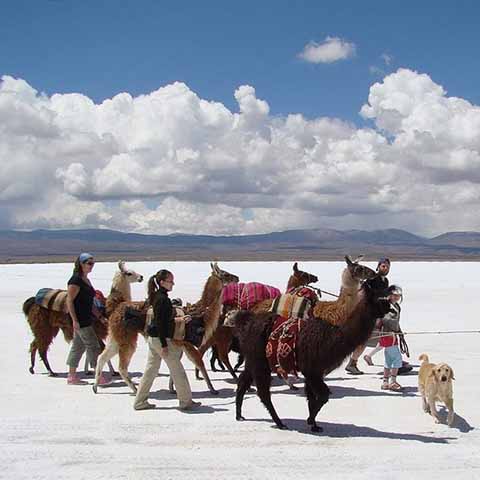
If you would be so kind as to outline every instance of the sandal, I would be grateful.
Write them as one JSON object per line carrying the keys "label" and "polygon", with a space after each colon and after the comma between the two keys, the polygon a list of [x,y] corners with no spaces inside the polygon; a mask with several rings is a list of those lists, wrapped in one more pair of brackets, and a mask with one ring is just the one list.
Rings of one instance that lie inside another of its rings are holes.
{"label": "sandal", "polygon": [[387,381],[383,381],[382,386],[381,384],[381,389],[384,390],[389,390],[390,388],[388,381],[387,379]]}
{"label": "sandal", "polygon": [[396,382],[394,382],[389,385],[389,390],[396,391],[401,391],[403,387],[398,383]]}

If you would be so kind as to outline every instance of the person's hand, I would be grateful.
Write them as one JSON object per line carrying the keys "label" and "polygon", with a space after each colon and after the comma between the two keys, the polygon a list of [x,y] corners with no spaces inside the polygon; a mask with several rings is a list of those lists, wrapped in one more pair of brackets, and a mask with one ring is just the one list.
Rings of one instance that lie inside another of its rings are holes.
{"label": "person's hand", "polygon": [[184,318],[185,323],[189,323],[192,319],[193,318],[189,315],[186,315],[182,318]]}
{"label": "person's hand", "polygon": [[164,357],[168,356],[168,347],[162,347],[161,350],[161,355]]}

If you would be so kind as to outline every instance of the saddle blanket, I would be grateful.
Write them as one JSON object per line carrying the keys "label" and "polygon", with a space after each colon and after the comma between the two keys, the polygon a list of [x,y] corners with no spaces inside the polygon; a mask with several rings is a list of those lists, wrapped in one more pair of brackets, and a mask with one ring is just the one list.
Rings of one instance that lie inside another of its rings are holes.
{"label": "saddle blanket", "polygon": [[278,315],[275,321],[266,346],[266,355],[271,371],[279,374],[286,379],[290,373],[297,375],[298,368],[296,354],[296,345],[298,334],[306,320],[299,318],[286,318]]}
{"label": "saddle blanket", "polygon": [[306,320],[310,315],[312,305],[319,299],[315,292],[308,288],[301,288],[292,290],[274,299],[270,311],[279,315],[282,317],[290,319],[302,319]]}
{"label": "saddle blanket", "polygon": [[[46,309],[66,313],[68,313],[67,302],[67,291],[60,289],[42,288],[35,294],[35,303]],[[93,310],[97,309],[101,315],[105,315],[105,298],[103,294],[100,290],[96,290],[94,299]]]}
{"label": "saddle blanket", "polygon": [[235,307],[235,308],[247,310],[251,308],[255,305],[265,300],[273,299],[281,295],[279,288],[257,282],[250,282],[248,283],[232,283],[228,284],[223,288],[222,295],[222,300],[223,304]]}

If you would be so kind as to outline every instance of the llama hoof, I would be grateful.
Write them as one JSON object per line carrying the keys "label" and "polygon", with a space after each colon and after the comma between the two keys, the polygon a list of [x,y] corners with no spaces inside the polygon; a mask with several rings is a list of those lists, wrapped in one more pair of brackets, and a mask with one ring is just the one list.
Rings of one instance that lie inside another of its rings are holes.
{"label": "llama hoof", "polygon": [[213,389],[209,391],[211,392],[210,393],[213,395],[218,395],[219,393],[217,390]]}
{"label": "llama hoof", "polygon": [[120,373],[116,371],[115,371],[110,374],[114,377],[120,377]]}
{"label": "llama hoof", "polygon": [[323,432],[323,428],[317,425],[313,425],[311,428],[311,431],[315,433]]}
{"label": "llama hoof", "polygon": [[288,428],[285,424],[281,423],[282,424],[278,424],[277,427],[281,430],[288,430]]}
{"label": "llama hoof", "polygon": [[31,368],[30,366],[29,371],[31,374],[34,374],[34,370],[32,366]]}
{"label": "llama hoof", "polygon": [[96,394],[97,394],[97,386],[95,383],[92,387],[93,392]]}
{"label": "llama hoof", "polygon": [[89,371],[85,371],[84,374],[87,376],[91,376],[95,373],[93,371],[87,370]]}
{"label": "llama hoof", "polygon": [[237,421],[245,421],[245,418],[243,416],[239,415],[237,415],[236,418]]}
{"label": "llama hoof", "polygon": [[256,392],[255,388],[251,387],[250,386],[247,390],[247,393],[254,393]]}
{"label": "llama hoof", "polygon": [[49,375],[51,377],[56,377],[58,376],[57,373],[53,372],[50,372]]}
{"label": "llama hoof", "polygon": [[290,384],[290,390],[294,391],[298,391],[299,389],[300,388],[296,386],[292,384],[291,386]]}

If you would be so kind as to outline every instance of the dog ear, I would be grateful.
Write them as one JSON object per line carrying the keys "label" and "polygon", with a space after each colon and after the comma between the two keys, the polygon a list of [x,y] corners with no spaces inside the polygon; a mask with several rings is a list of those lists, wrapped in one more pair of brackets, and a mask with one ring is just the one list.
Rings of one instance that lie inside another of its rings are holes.
{"label": "dog ear", "polygon": [[454,373],[453,369],[450,367],[449,366],[450,370],[450,378],[451,380],[455,380]]}

